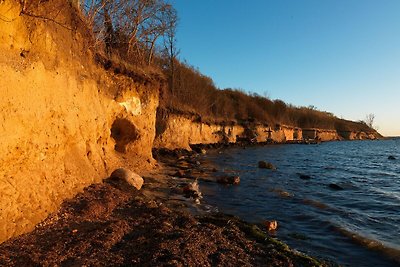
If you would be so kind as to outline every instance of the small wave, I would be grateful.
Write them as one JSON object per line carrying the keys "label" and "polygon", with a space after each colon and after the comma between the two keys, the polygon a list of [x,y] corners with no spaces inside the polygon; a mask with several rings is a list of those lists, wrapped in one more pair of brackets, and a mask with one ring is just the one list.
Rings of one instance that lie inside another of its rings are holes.
{"label": "small wave", "polygon": [[336,170],[337,168],[338,167],[330,166],[325,166],[324,169],[327,170]]}
{"label": "small wave", "polygon": [[383,196],[393,200],[400,201],[400,194],[396,192],[393,192],[380,189],[380,188],[373,187],[368,191],[377,193]]}
{"label": "small wave", "polygon": [[400,264],[400,249],[391,247],[385,244],[380,241],[368,238],[346,229],[338,226],[333,226],[334,230],[340,233],[349,238],[354,242],[358,244],[371,250],[377,251],[385,255],[389,258],[393,260],[398,264]]}
{"label": "small wave", "polygon": [[305,199],[304,198],[303,203],[320,209],[326,210],[327,209],[332,209],[328,205],[318,201],[310,199]]}

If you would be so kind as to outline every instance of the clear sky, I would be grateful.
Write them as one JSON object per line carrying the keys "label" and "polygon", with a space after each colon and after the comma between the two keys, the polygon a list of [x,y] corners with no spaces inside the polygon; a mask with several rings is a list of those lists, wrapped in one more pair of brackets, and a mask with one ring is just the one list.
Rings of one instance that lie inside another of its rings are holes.
{"label": "clear sky", "polygon": [[375,114],[375,124],[383,135],[400,135],[400,0],[224,0],[172,0],[180,19],[177,36],[181,59],[198,68],[204,74],[211,77],[219,88],[238,88],[268,96],[273,99],[280,99],[297,106],[306,106],[313,105],[322,110],[332,112],[339,117],[354,120],[365,119],[366,115],[371,113]]}

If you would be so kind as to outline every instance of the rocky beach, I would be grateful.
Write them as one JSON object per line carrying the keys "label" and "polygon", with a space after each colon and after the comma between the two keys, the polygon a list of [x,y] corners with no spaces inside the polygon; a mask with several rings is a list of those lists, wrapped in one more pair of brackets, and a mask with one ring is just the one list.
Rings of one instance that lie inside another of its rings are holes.
{"label": "rocky beach", "polygon": [[[389,255],[387,266],[399,258],[398,244],[390,239],[397,234],[392,229],[397,229],[398,191],[396,186],[399,154],[392,143],[380,143],[384,137],[374,128],[374,115],[370,113],[366,120],[348,120],[329,111],[320,110],[310,103],[299,106],[255,92],[231,88],[221,88],[198,68],[180,57],[177,39],[179,20],[177,9],[167,0],[91,1],[69,0],[0,0],[0,127],[2,134],[0,151],[0,266],[333,266],[353,260],[353,251],[358,260],[368,257],[382,263],[382,259],[348,242],[360,228],[359,242]],[[376,200],[375,209],[369,210],[370,199]],[[336,234],[339,230],[346,234],[346,240]],[[359,198],[352,198],[352,189]],[[358,145],[365,140],[366,146]]]}
{"label": "rocky beach", "polygon": [[218,178],[212,175],[217,171],[209,167],[201,166],[198,160],[199,154],[182,150],[172,151],[162,150],[155,153],[160,162],[159,168],[144,175],[144,184],[142,189],[138,190],[123,179],[109,178],[102,183],[93,184],[71,199],[64,201],[60,209],[38,224],[32,232],[10,239],[0,245],[0,266],[191,266],[326,266],[328,264],[291,249],[268,232],[266,226],[249,224],[236,217],[206,210],[201,207],[201,193],[191,186],[199,176],[210,182],[217,182]]}

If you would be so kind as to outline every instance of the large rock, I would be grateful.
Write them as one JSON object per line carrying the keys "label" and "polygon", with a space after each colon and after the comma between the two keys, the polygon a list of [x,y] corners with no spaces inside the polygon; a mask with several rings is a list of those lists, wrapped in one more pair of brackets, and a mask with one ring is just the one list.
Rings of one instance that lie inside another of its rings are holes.
{"label": "large rock", "polygon": [[125,180],[126,182],[134,187],[139,190],[140,190],[144,182],[143,178],[137,174],[127,169],[121,168],[114,170],[111,175],[110,178],[115,179]]}

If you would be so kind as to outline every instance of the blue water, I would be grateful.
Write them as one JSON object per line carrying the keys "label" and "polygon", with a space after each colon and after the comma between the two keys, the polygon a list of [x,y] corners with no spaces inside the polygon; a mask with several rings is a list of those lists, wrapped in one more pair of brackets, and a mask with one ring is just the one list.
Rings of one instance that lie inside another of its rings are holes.
{"label": "blue water", "polygon": [[[203,159],[221,171],[240,175],[241,183],[237,186],[225,186],[214,183],[201,183],[200,187],[206,203],[216,207],[222,212],[235,215],[254,223],[261,223],[265,220],[277,220],[279,225],[276,236],[297,250],[347,266],[400,266],[400,139],[375,141],[354,141],[332,142],[315,145],[276,145],[245,148],[231,148],[208,153]],[[256,168],[258,160],[264,160],[272,163],[277,167],[276,171]],[[334,190],[328,186],[333,183],[339,185],[344,190]],[[299,173],[311,176],[309,180],[300,179]],[[388,160],[389,155],[395,156],[397,160]]]}

